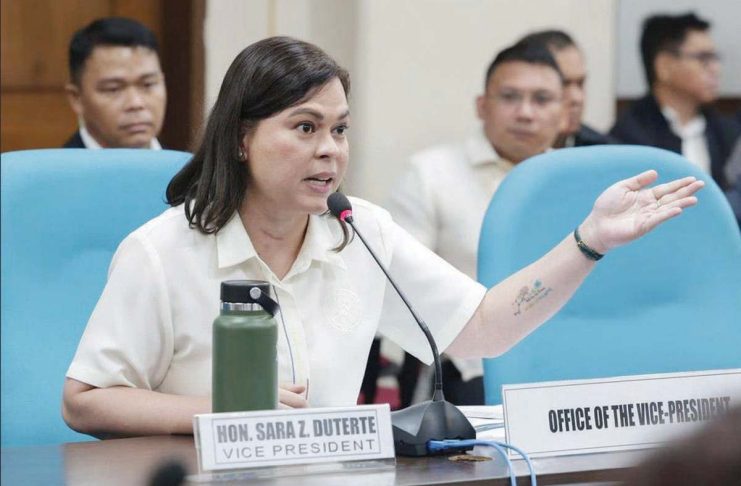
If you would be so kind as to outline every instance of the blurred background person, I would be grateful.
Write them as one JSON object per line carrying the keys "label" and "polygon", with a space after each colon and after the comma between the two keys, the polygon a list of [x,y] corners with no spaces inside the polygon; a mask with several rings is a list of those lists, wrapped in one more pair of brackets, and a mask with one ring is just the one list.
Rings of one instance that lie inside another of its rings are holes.
{"label": "blurred background person", "polygon": [[733,151],[725,167],[725,175],[730,186],[726,191],[726,196],[733,210],[740,227],[741,227],[741,137],[739,137],[736,143]]}
{"label": "blurred background person", "polygon": [[[520,43],[500,51],[487,69],[483,93],[475,99],[476,112],[482,127],[461,143],[433,147],[413,155],[406,172],[393,187],[387,207],[396,221],[426,246],[469,276],[475,278],[480,226],[490,199],[505,176],[515,165],[528,158],[548,150],[556,140],[564,118],[563,97],[563,78],[555,59],[543,45]],[[483,404],[483,368],[481,359],[447,359],[443,365],[444,391],[447,400],[457,404]],[[400,374],[400,390],[402,406],[408,405],[412,398],[411,390],[416,380],[419,361],[407,354]]]}
{"label": "blurred background person", "polygon": [[78,118],[79,128],[65,144],[64,148],[141,148],[160,149],[161,145],[157,139],[163,124],[167,96],[164,76],[160,64],[157,40],[152,31],[137,21],[120,17],[110,17],[96,20],[74,34],[69,47],[69,61],[70,81],[65,87],[70,105]]}
{"label": "blurred background person", "polygon": [[643,65],[650,92],[632,105],[617,121],[609,133],[625,143],[656,146],[679,153],[713,177],[722,189],[726,189],[729,185],[724,173],[724,166],[741,131],[741,126],[734,120],[723,117],[707,106],[718,98],[721,64],[719,55],[710,34],[710,24],[693,13],[679,15],[657,15],[649,17],[644,23],[640,42]]}
{"label": "blurred background person", "polygon": [[556,148],[616,143],[614,139],[588,126],[582,122],[586,97],[586,89],[587,71],[584,53],[569,34],[561,30],[542,30],[527,35],[518,42],[535,43],[545,46],[554,57],[563,76],[565,119],[563,127],[554,145]]}
{"label": "blurred background person", "polygon": [[641,465],[631,471],[623,486],[667,486],[684,485],[727,486],[741,484],[741,407],[736,407],[731,409],[724,415],[704,425],[688,436],[670,443],[657,451]]}

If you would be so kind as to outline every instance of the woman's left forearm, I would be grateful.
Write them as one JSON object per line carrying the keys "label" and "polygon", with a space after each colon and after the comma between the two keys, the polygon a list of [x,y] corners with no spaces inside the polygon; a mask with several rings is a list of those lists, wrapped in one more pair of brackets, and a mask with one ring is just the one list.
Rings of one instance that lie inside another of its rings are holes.
{"label": "woman's left forearm", "polygon": [[630,242],[653,230],[664,222],[681,214],[683,210],[696,204],[698,199],[693,195],[704,186],[704,182],[690,176],[649,187],[658,177],[657,171],[649,170],[611,185],[597,198],[589,215],[579,227],[581,240],[586,246],[583,253],[572,234],[568,235],[555,247],[539,260],[511,276],[488,291],[478,309],[446,352],[453,356],[496,356],[502,354],[561,309],[595,266],[594,258],[612,249]]}
{"label": "woman's left forearm", "polygon": [[586,257],[577,246],[573,234],[569,234],[556,246],[540,259],[512,275],[489,290],[471,319],[446,351],[448,355],[459,357],[491,357],[501,355],[559,311],[570,298],[595,266],[595,262]]}

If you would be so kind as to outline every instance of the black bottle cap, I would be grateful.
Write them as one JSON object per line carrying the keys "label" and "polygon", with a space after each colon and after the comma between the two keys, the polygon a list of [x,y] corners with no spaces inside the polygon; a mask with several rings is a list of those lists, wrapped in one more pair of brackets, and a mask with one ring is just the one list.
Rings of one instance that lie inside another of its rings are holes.
{"label": "black bottle cap", "polygon": [[[270,286],[268,282],[257,280],[232,280],[230,281],[225,281],[221,283],[221,302],[232,303],[256,303],[261,304],[259,297],[261,293],[270,297]],[[258,287],[260,293],[253,292],[251,296],[250,290]]]}

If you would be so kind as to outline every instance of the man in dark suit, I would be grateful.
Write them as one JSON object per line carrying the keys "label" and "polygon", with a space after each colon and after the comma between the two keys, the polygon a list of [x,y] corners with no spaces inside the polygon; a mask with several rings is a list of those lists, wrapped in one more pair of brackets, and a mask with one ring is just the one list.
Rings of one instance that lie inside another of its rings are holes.
{"label": "man in dark suit", "polygon": [[586,95],[585,90],[585,84],[587,75],[583,52],[568,34],[559,30],[545,30],[532,33],[522,38],[519,42],[533,43],[541,45],[548,49],[554,57],[563,75],[564,81],[564,102],[567,117],[564,128],[553,146],[557,148],[617,143],[614,139],[597,131],[583,123],[582,119]]}
{"label": "man in dark suit", "polygon": [[707,105],[717,99],[720,73],[720,60],[709,32],[710,24],[692,13],[677,16],[659,15],[648,18],[644,23],[641,41],[642,60],[650,90],[646,96],[635,102],[613,127],[610,134],[626,143],[656,146],[679,153],[711,175],[723,189],[728,189],[729,183],[724,173],[724,166],[741,131],[741,126],[737,121],[723,117]]}
{"label": "man in dark suit", "polygon": [[157,41],[153,33],[145,26],[131,19],[113,17],[96,20],[73,35],[69,48],[70,81],[65,87],[71,107],[78,117],[80,128],[65,144],[64,148],[161,148],[157,138],[163,124],[166,102],[166,92],[164,76],[160,66]]}

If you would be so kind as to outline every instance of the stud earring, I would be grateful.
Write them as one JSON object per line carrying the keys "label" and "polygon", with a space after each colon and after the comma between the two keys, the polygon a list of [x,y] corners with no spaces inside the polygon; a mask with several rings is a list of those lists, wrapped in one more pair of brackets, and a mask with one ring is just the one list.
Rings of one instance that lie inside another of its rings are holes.
{"label": "stud earring", "polygon": [[245,159],[245,155],[242,149],[240,147],[238,154],[240,160],[244,160]]}

